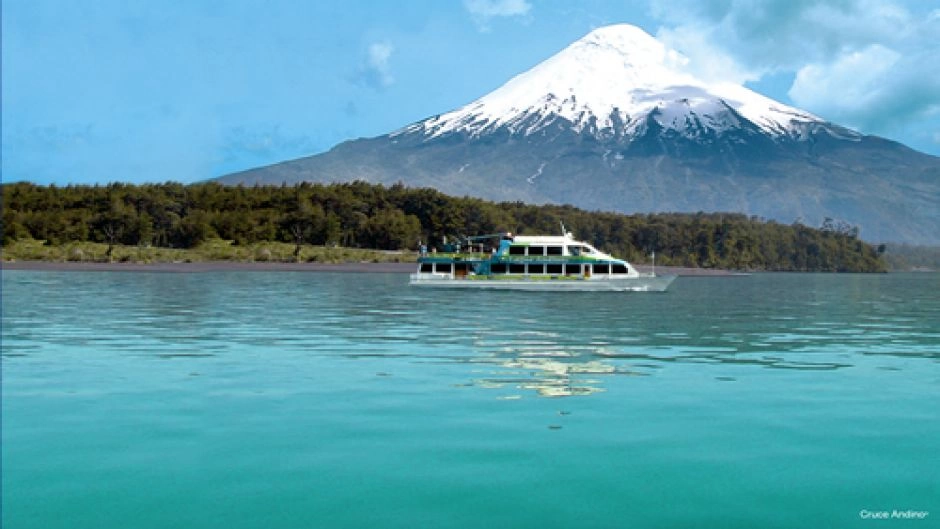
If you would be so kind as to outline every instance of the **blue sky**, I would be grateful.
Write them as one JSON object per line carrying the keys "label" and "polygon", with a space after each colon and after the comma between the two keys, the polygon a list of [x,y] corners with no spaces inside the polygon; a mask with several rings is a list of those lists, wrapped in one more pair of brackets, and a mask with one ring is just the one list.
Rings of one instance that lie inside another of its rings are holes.
{"label": "blue sky", "polygon": [[429,116],[456,108],[494,89],[600,25],[625,22],[637,25],[689,56],[697,74],[740,81],[769,96],[860,131],[894,139],[929,154],[940,155],[940,33],[940,5],[935,2],[892,0],[638,0],[565,2],[530,0],[408,0],[392,1],[227,0],[3,0],[2,5],[2,180],[60,184],[77,183],[195,181],[324,151],[344,140],[383,134]]}

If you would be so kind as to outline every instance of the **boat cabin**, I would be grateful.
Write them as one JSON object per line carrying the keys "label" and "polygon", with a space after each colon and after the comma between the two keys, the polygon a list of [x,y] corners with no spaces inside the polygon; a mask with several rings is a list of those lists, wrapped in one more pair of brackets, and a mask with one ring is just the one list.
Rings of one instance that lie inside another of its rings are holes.
{"label": "boat cabin", "polygon": [[498,246],[488,251],[475,251],[471,240],[465,244],[448,247],[449,253],[428,255],[421,258],[418,273],[439,275],[454,278],[505,276],[598,279],[606,277],[634,277],[639,274],[629,263],[611,256],[584,242],[576,240],[568,233],[562,236],[513,236],[509,234],[499,234]]}

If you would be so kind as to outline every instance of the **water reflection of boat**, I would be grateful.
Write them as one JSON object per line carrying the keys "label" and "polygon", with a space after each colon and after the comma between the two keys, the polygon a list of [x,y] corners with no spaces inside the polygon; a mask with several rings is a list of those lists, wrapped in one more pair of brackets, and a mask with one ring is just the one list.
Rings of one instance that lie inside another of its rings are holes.
{"label": "water reflection of boat", "polygon": [[536,391],[540,396],[553,397],[588,395],[598,392],[605,391],[600,386],[600,381],[582,377],[586,375],[607,375],[615,372],[615,368],[611,365],[597,361],[579,362],[566,362],[553,359],[518,359],[502,364],[508,368],[523,369],[534,374],[531,378],[518,384],[520,389]]}
{"label": "water reflection of boat", "polygon": [[418,259],[418,271],[410,277],[410,284],[420,286],[563,291],[665,291],[674,279],[675,275],[657,275],[653,273],[640,273],[628,262],[600,251],[588,243],[575,240],[569,231],[560,236],[516,236],[506,233],[464,238],[453,244],[446,245],[441,253],[422,251]]}
{"label": "water reflection of boat", "polygon": [[604,391],[603,386],[603,379],[610,375],[631,375],[640,374],[616,366],[604,360],[590,359],[582,359],[582,354],[592,354],[584,352],[547,347],[538,349],[513,349],[489,358],[476,360],[475,363],[490,364],[500,367],[499,371],[488,376],[475,379],[472,385],[479,387],[494,389],[512,387],[520,390],[535,391],[539,396],[548,397],[584,396]]}

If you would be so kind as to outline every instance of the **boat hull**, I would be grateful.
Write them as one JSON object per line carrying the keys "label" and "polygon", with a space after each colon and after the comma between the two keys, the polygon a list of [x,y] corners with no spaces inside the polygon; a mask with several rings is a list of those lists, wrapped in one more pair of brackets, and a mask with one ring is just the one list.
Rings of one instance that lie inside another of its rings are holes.
{"label": "boat hull", "polygon": [[426,274],[411,274],[410,285],[437,288],[452,288],[541,291],[576,291],[657,292],[665,291],[676,277],[675,275],[666,275],[612,278],[572,279],[530,279],[456,278]]}

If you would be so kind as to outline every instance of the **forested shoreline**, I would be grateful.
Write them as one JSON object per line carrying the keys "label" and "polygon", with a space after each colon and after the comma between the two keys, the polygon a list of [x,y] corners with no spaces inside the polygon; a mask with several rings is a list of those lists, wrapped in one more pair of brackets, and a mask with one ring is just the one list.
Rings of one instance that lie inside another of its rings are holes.
{"label": "forested shoreline", "polygon": [[414,249],[420,239],[433,248],[449,237],[508,231],[520,234],[556,234],[562,224],[577,237],[633,262],[645,263],[655,251],[658,264],[742,270],[884,272],[883,247],[878,249],[858,239],[855,228],[828,222],[818,229],[799,224],[785,225],[736,213],[658,214],[623,214],[585,211],[571,206],[531,205],[518,202],[495,203],[468,197],[450,197],[432,189],[376,185],[360,182],[327,185],[306,183],[293,186],[226,186],[215,183],[184,184],[169,182],[164,184],[85,186],[43,186],[27,183],[2,184],[4,247],[24,238],[44,241],[48,246],[87,241],[116,245],[191,249],[221,239],[241,247],[268,241],[296,244],[298,255],[302,244],[391,250]]}

